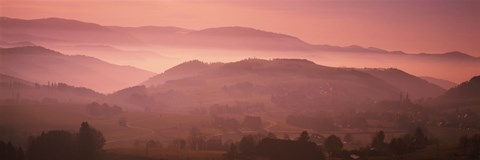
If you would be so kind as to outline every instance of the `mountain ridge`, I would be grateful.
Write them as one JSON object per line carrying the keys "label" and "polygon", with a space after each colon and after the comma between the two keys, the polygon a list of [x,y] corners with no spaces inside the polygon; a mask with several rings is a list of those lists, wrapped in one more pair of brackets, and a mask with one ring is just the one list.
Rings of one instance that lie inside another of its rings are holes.
{"label": "mountain ridge", "polygon": [[[245,33],[257,33],[258,35],[269,36],[277,36],[291,39],[308,46],[309,47],[301,46],[297,49],[309,49],[332,50],[354,52],[363,52],[386,53],[397,53],[416,55],[444,55],[458,57],[468,58],[472,58],[476,59],[478,58],[462,52],[456,51],[452,51],[438,54],[430,53],[407,53],[400,51],[389,51],[382,49],[374,47],[364,47],[356,45],[344,46],[339,46],[323,44],[316,44],[308,43],[304,41],[297,37],[289,35],[278,33],[270,32],[248,27],[234,26],[215,27],[207,28],[199,30],[194,30],[188,29],[172,26],[148,26],[132,27],[110,26],[105,26],[94,23],[85,22],[77,20],[60,18],[53,17],[37,19],[31,19],[29,20],[13,18],[5,17],[0,17],[0,22],[2,21],[8,20],[12,21],[13,20],[25,22],[31,21],[35,22],[38,21],[42,22],[46,21],[63,22],[71,22],[75,24],[83,24],[79,26],[90,26],[86,28],[97,29],[103,28],[101,30],[117,31],[123,29],[131,29],[129,30],[142,29],[153,30],[161,28],[173,31],[178,31],[187,32],[181,34],[187,34],[191,33],[194,34],[203,33],[207,31],[221,30],[225,31],[236,29],[247,31],[249,31]],[[3,21],[0,25],[0,26],[5,25]],[[118,28],[116,30],[111,28]],[[244,34],[240,34],[244,36]]]}
{"label": "mountain ridge", "polygon": [[[372,85],[376,83],[384,85],[384,87],[389,88],[388,86],[397,93],[411,93],[412,97],[416,98],[423,97],[434,97],[442,94],[445,90],[418,77],[409,74],[397,69],[373,70],[349,68],[338,68],[319,65],[311,61],[303,59],[274,59],[270,60],[258,59],[245,59],[240,61],[225,63],[205,63],[197,60],[185,62],[174,67],[170,70],[168,70],[163,73],[156,75],[143,83],[141,83],[156,86],[164,85],[169,81],[192,79],[208,81],[210,76],[214,79],[222,77],[226,78],[231,77],[244,76],[248,79],[249,75],[263,79],[267,79],[268,84],[268,77],[297,77],[300,79],[314,79],[318,78],[324,81],[331,83],[335,81],[350,81],[354,77],[362,77],[371,80],[355,82],[364,85]],[[401,84],[396,81],[391,81],[399,78],[409,80]],[[424,91],[417,93],[418,88]],[[374,83],[368,81],[378,81]],[[410,86],[408,83],[414,83]]]}
{"label": "mountain ridge", "polygon": [[[59,52],[46,48],[38,46],[28,46],[26,47],[4,48],[0,48],[0,73],[6,74],[27,80],[41,83],[45,83],[54,81],[58,81],[78,86],[87,87],[102,92],[110,92],[130,86],[134,85],[149,77],[154,75],[154,73],[136,68],[131,66],[119,65],[115,65],[92,57],[81,55],[65,55]],[[130,75],[125,78],[124,75]]]}

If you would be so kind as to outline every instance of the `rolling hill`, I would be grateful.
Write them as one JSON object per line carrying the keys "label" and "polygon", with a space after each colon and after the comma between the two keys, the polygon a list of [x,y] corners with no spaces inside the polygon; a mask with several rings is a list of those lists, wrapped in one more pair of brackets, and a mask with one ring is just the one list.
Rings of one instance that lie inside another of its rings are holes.
{"label": "rolling hill", "polygon": [[31,46],[27,47],[5,48],[0,48],[0,73],[16,77],[41,84],[46,84],[50,82],[61,82],[77,86],[88,87],[100,92],[106,93],[111,92],[137,84],[146,79],[154,75],[154,73],[129,66],[121,66],[108,63],[98,59],[86,56],[77,55],[71,56],[67,55],[45,48],[37,46]]}
{"label": "rolling hill", "polygon": [[361,71],[365,72],[384,81],[397,88],[414,98],[427,97],[435,97],[440,95],[444,93],[445,89],[442,88],[423,79],[394,68],[390,68],[388,69],[362,69]]}
{"label": "rolling hill", "polygon": [[102,100],[104,97],[104,95],[87,88],[81,87],[77,87],[73,86],[63,83],[51,83],[44,85],[28,81],[18,78],[3,74],[0,74],[0,104],[32,103],[36,102],[45,103],[60,103],[64,102],[89,103],[95,101]]}
{"label": "rolling hill", "polygon": [[480,100],[480,76],[477,76],[473,77],[468,81],[462,83],[457,86],[450,89],[441,96],[442,98],[451,99],[473,99]]}
{"label": "rolling hill", "polygon": [[[272,60],[252,59],[248,59],[229,63],[206,63],[199,61],[191,61],[183,63],[149,79],[142,84],[149,86],[140,92],[138,88],[132,89],[130,96],[137,96],[141,95],[145,98],[152,100],[152,103],[160,103],[164,106],[189,106],[222,103],[231,103],[237,101],[259,101],[289,108],[304,107],[325,107],[357,105],[387,99],[396,99],[402,93],[411,93],[413,98],[431,97],[442,94],[444,89],[402,71],[394,69],[359,69],[330,67],[319,65],[307,60],[295,59],[276,59]],[[122,90],[122,96],[128,97],[129,89]],[[398,84],[395,79],[408,80]]]}
{"label": "rolling hill", "polygon": [[476,107],[480,106],[480,76],[474,76],[468,81],[466,81],[448,90],[443,94],[440,96],[435,98],[430,105],[443,107],[441,106],[452,107],[459,107],[457,108],[466,107],[472,107],[470,106]]}

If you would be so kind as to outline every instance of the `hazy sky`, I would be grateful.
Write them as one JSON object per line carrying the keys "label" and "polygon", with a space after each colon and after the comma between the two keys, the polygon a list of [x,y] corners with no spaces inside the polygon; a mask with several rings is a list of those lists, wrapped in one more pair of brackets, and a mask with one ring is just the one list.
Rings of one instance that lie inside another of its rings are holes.
{"label": "hazy sky", "polygon": [[283,1],[279,0],[239,1],[230,0],[190,1],[118,0],[0,0],[0,16],[30,19],[36,18],[55,17],[74,19],[107,25],[138,26],[146,25],[175,26],[193,29],[202,29],[210,27],[229,26],[245,26],[265,30],[293,35],[313,44],[328,44],[345,46],[354,44],[367,47],[371,46],[391,50],[401,50],[409,52],[444,52],[456,50],[466,52],[472,55],[480,56],[480,0],[471,0],[467,1],[457,0],[423,0],[419,1],[409,0],[370,0],[366,1],[356,0],[319,0],[315,1],[297,0]]}

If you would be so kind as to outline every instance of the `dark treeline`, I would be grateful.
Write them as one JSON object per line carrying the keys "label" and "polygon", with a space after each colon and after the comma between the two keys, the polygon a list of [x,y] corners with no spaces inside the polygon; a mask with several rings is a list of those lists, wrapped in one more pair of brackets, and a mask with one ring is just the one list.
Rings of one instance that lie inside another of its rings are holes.
{"label": "dark treeline", "polygon": [[82,160],[89,160],[102,159],[103,154],[102,149],[105,143],[105,140],[102,133],[91,127],[87,122],[83,122],[78,132],[74,133],[62,130],[54,130],[46,132],[42,132],[40,135],[28,137],[26,151],[24,152],[23,148],[14,146],[9,142],[0,141],[0,159],[5,160]]}
{"label": "dark treeline", "polygon": [[[428,138],[427,136],[421,128],[417,128],[413,133],[406,134],[400,137],[396,137],[391,139],[389,143],[385,141],[385,133],[382,131],[377,132],[375,136],[373,137],[370,145],[366,147],[355,150],[350,151],[346,153],[348,153],[366,157],[383,156],[388,156],[393,158],[401,156],[405,154],[414,152],[419,149],[422,149],[434,143],[433,138]],[[345,156],[347,155],[342,155]]]}
{"label": "dark treeline", "polygon": [[295,140],[282,139],[278,139],[275,135],[271,134],[267,136],[259,136],[249,135],[245,136],[237,143],[232,144],[228,151],[225,155],[225,159],[230,160],[247,160],[260,159],[283,160],[301,159],[304,160],[318,160],[325,159],[324,152],[322,146],[319,146],[313,142],[309,141],[310,137],[307,132],[302,132],[299,137]]}
{"label": "dark treeline", "polygon": [[0,159],[5,160],[25,160],[25,154],[22,148],[23,147],[18,147],[13,145],[9,142],[5,142],[0,140]]}
{"label": "dark treeline", "polygon": [[[385,140],[386,134],[382,131],[377,132],[373,138],[371,144],[367,146],[358,149],[348,150],[343,149],[343,145],[347,143],[334,135],[328,136],[321,144],[313,142],[313,139],[306,131],[302,132],[298,138],[294,140],[286,139],[280,139],[273,135],[260,137],[251,135],[244,136],[239,143],[233,143],[228,151],[225,155],[225,160],[255,160],[259,159],[276,160],[284,160],[299,159],[306,160],[313,159],[317,160],[326,159],[363,159],[368,158],[389,159],[403,159],[404,155],[414,153],[431,145],[439,145],[439,140],[434,138],[428,137],[421,128],[418,128],[411,133],[398,137],[394,137],[388,142]],[[470,137],[466,136],[461,138],[459,143],[458,152],[450,156],[456,159],[460,158],[473,159],[479,158],[480,152],[480,136],[478,134]]]}

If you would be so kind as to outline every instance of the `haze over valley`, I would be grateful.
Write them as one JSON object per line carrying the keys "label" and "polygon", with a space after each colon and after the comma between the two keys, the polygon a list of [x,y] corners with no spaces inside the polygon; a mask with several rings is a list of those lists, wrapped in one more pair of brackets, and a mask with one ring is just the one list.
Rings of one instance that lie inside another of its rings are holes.
{"label": "haze over valley", "polygon": [[478,32],[473,26],[479,25],[471,20],[479,17],[479,3],[471,1],[390,1],[338,1],[299,2],[211,1],[206,2],[164,1],[51,1],[22,3],[7,0],[0,2],[0,159],[11,160],[274,160],[361,160],[365,159],[446,160],[471,160],[480,158],[480,53],[476,45],[479,41]]}

